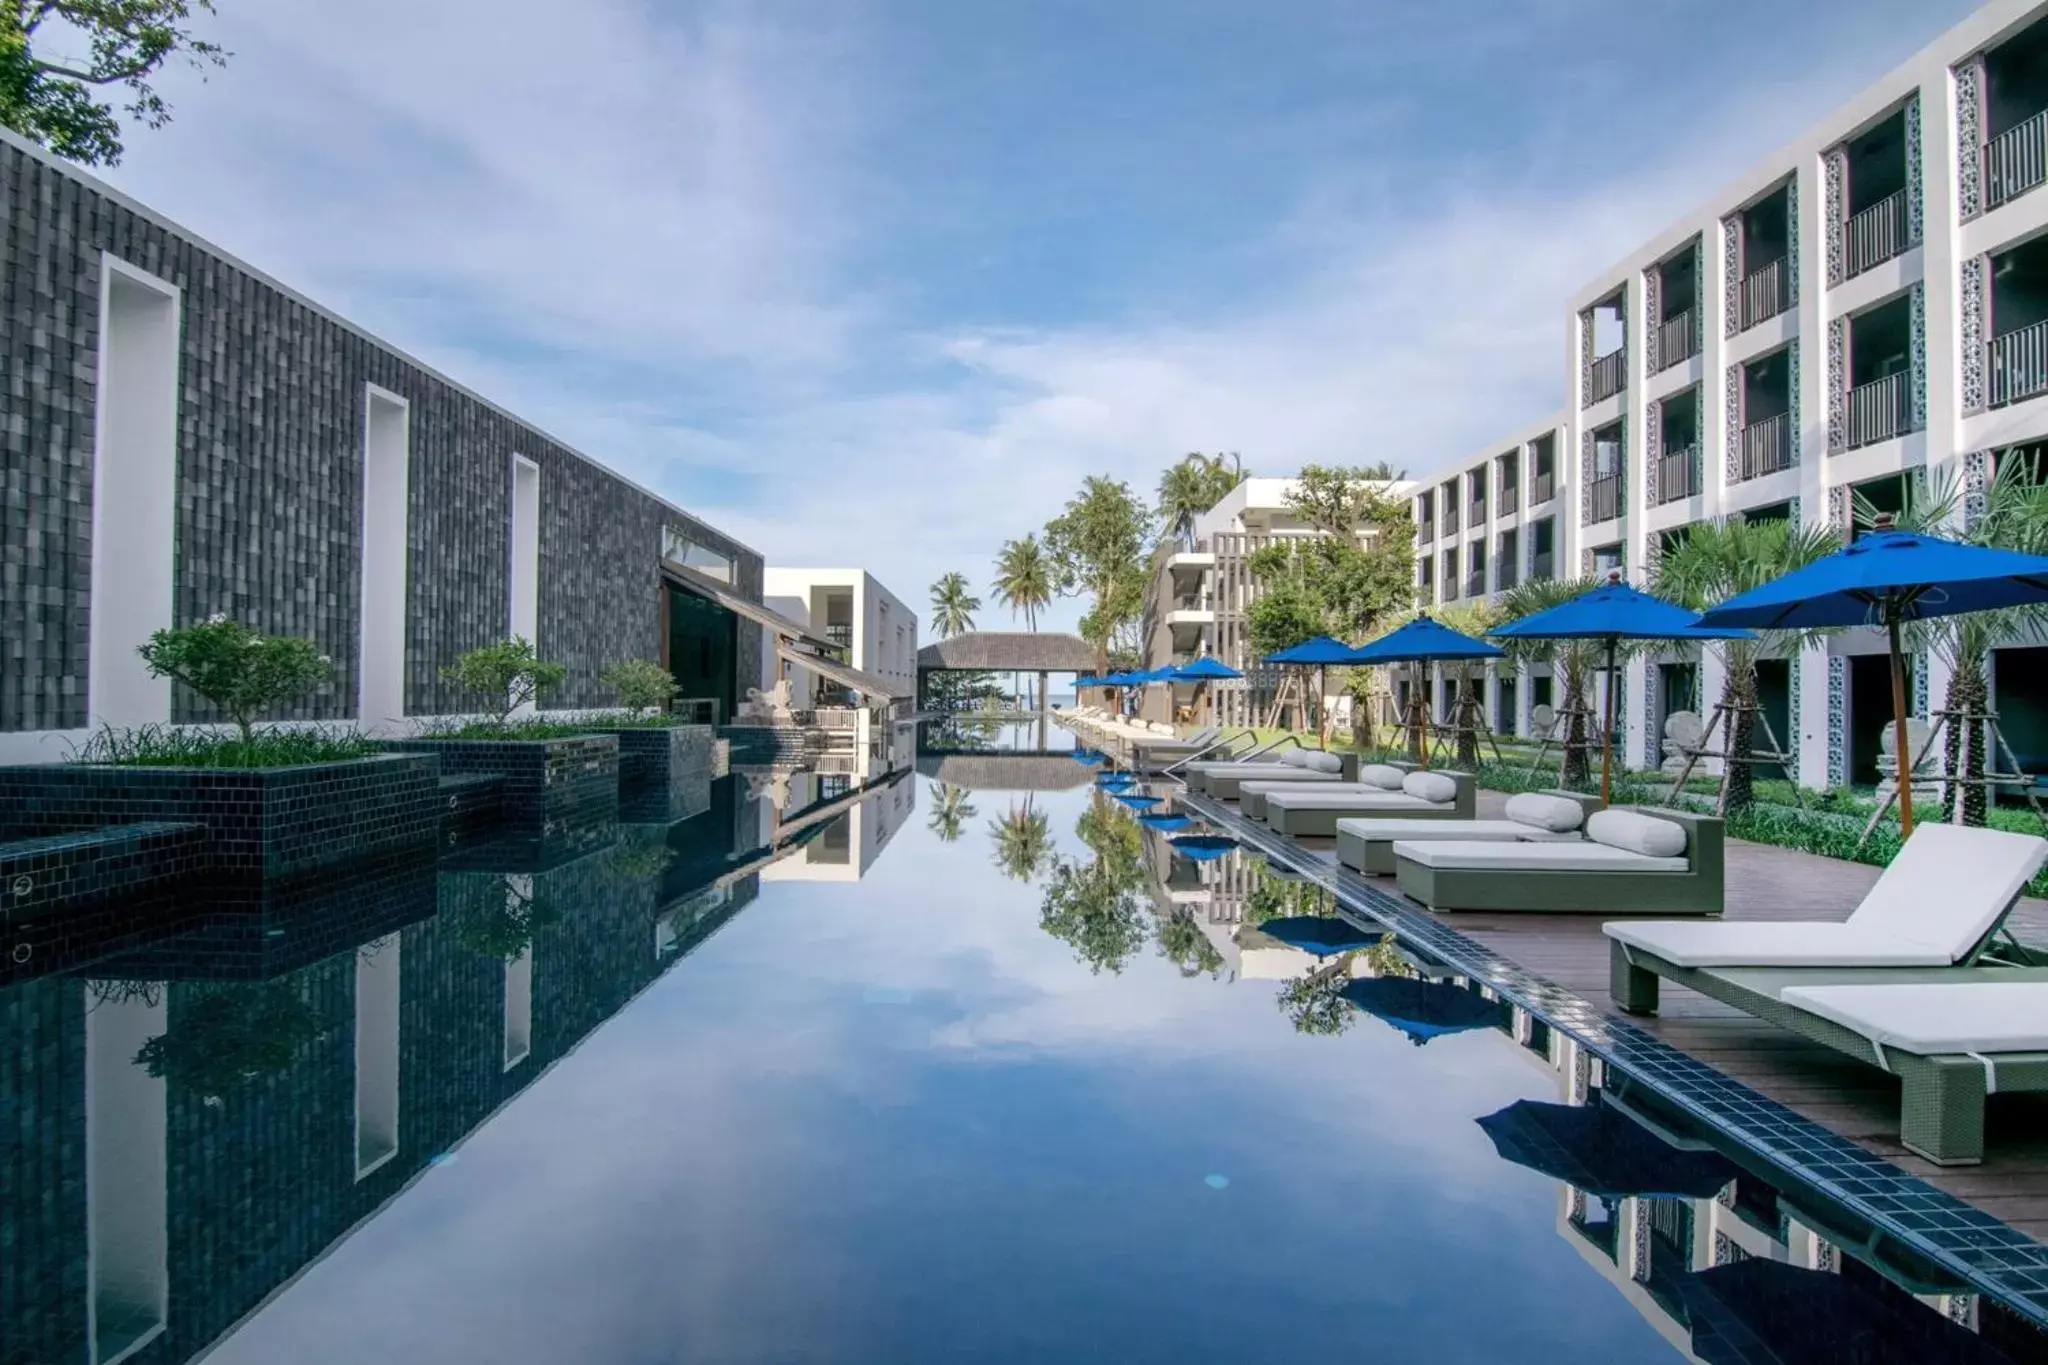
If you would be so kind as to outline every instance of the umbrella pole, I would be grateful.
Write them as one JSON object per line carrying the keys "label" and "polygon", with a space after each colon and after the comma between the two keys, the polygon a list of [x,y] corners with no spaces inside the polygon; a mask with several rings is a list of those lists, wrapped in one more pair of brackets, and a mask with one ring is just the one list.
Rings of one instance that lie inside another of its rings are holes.
{"label": "umbrella pole", "polygon": [[1610,636],[1607,649],[1606,688],[1604,707],[1602,781],[1602,807],[1611,804],[1612,741],[1613,737],[1616,686],[1614,674],[1616,653],[1616,640]]}
{"label": "umbrella pole", "polygon": [[1912,784],[1914,775],[1909,762],[1906,729],[1907,708],[1904,666],[1897,606],[1889,601],[1885,612],[1889,647],[1894,718],[1897,797],[1899,802],[1902,839],[1910,838],[1913,831]]}
{"label": "umbrella pole", "polygon": [[1431,754],[1435,679],[1433,664],[1429,661],[1423,661],[1420,665],[1423,677],[1422,698],[1423,741],[1421,767],[1423,771],[1429,771]]}

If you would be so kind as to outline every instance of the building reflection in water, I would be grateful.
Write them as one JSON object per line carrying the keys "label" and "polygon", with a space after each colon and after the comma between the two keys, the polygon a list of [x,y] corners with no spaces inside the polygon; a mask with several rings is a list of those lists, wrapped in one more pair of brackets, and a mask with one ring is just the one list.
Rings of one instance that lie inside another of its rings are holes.
{"label": "building reflection in water", "polygon": [[492,844],[460,849],[441,863],[401,865],[254,898],[188,897],[157,920],[176,931],[147,943],[130,936],[44,955],[0,989],[0,1112],[9,1125],[0,1163],[0,1224],[8,1234],[0,1286],[0,1362],[179,1362],[198,1354],[350,1232],[754,899],[761,879],[838,831],[858,876],[902,822],[915,785],[885,767],[866,791],[845,775],[789,774],[789,804],[765,802],[744,774],[721,777],[683,802],[688,819],[617,826],[602,849],[546,867],[519,856],[497,867]]}

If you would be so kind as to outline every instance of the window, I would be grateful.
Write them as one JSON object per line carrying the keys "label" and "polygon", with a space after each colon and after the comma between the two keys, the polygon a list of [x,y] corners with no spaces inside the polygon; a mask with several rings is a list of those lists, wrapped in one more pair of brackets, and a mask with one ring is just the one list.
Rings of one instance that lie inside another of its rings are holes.
{"label": "window", "polygon": [[675,528],[664,526],[662,533],[661,555],[663,559],[683,566],[724,584],[734,585],[736,581],[734,562],[730,556],[706,546]]}

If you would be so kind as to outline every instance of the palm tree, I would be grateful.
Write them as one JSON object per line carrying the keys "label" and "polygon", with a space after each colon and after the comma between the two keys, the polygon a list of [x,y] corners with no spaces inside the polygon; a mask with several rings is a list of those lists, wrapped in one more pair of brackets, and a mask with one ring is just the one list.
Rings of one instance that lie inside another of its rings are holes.
{"label": "palm tree", "polygon": [[[1480,761],[1478,734],[1479,707],[1472,685],[1475,668],[1484,667],[1480,661],[1458,660],[1454,666],[1457,688],[1453,711],[1453,722],[1457,745],[1455,762],[1467,771],[1475,771]],[[1480,636],[1501,622],[1501,614],[1493,604],[1483,600],[1439,607],[1436,618],[1443,624],[1466,635]]]}
{"label": "palm tree", "polygon": [[1241,461],[1235,454],[1210,456],[1192,452],[1162,473],[1158,493],[1158,509],[1162,524],[1170,535],[1184,541],[1192,548],[1195,519],[1212,508],[1235,488],[1243,477]]}
{"label": "palm tree", "polygon": [[969,594],[967,577],[955,570],[946,574],[931,586],[931,600],[934,627],[943,638],[974,629],[973,612],[981,608],[982,600]]}
{"label": "palm tree", "polygon": [[[1898,528],[2033,554],[2048,553],[2048,486],[2041,485],[2035,460],[2010,450],[2000,458],[1985,492],[1984,508],[1965,528],[1955,526],[1961,496],[1952,471],[1931,472],[1924,492],[1908,483],[1902,509],[1893,518]],[[1989,690],[1986,666],[1992,647],[2018,640],[2039,641],[2048,637],[2048,613],[2036,606],[1942,617],[1908,624],[1907,641],[1916,653],[1941,656],[1951,667],[1942,708],[1952,713],[1982,713],[1988,710]],[[1958,784],[1963,800],[1962,823],[1981,826],[1986,821],[1987,790],[1981,783],[1987,759],[1984,728],[1952,724],[1944,727],[1945,770],[1964,779],[1944,790],[1943,819],[1953,821]],[[1854,514],[1859,525],[1869,527],[1881,512],[1860,493],[1855,495]]]}
{"label": "palm tree", "polygon": [[[1561,712],[1567,717],[1561,780],[1565,786],[1585,787],[1591,780],[1586,724],[1588,683],[1602,661],[1598,642],[1587,640],[1546,640],[1505,638],[1499,641],[1509,661],[1518,664],[1549,664],[1558,683]],[[1501,621],[1512,622],[1561,605],[1600,585],[1601,579],[1588,576],[1570,579],[1543,578],[1525,581],[1502,594],[1498,601]]]}
{"label": "palm tree", "polygon": [[941,783],[935,788],[934,807],[927,826],[944,843],[954,843],[961,837],[966,822],[977,814],[976,808],[968,802],[969,792],[965,789]]}
{"label": "palm tree", "polygon": [[1005,876],[1020,882],[1028,882],[1036,878],[1053,855],[1049,819],[1044,812],[1035,810],[1028,796],[1023,807],[1012,806],[1004,816],[991,820],[989,828],[996,845],[995,863]]}
{"label": "palm tree", "polygon": [[1037,614],[1048,606],[1052,598],[1051,569],[1037,536],[1030,534],[1019,540],[1010,540],[1003,545],[996,564],[997,575],[993,587],[997,602],[1024,616],[1028,630],[1036,631]]}
{"label": "palm tree", "polygon": [[[1717,521],[1695,523],[1660,553],[1651,568],[1650,585],[1653,592],[1696,610],[1704,610],[1820,559],[1840,548],[1839,536],[1826,526],[1797,524],[1789,519],[1751,522],[1739,513]],[[1754,763],[1745,761],[1754,751],[1758,701],[1757,666],[1760,659],[1790,655],[1814,638],[1809,632],[1760,631],[1755,638],[1713,642],[1726,666],[1722,702],[1728,709],[1727,775],[1724,784],[1723,814],[1748,807],[1754,800]]]}

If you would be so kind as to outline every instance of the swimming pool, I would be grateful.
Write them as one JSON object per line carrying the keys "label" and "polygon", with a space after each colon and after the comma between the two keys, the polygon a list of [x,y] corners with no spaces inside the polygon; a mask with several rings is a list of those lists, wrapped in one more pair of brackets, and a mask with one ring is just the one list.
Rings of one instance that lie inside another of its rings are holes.
{"label": "swimming pool", "polygon": [[[1771,1359],[1788,1284],[1807,1326],[1856,1324],[1909,1359],[2028,1359],[2035,1339],[1996,1308],[1910,1267],[1859,1261],[1853,1233],[1667,1125],[1539,1020],[1389,944],[1294,946],[1287,922],[1328,917],[1327,895],[1219,842],[1192,858],[1081,767],[988,761],[979,791],[908,775],[857,796],[773,860],[763,855],[765,787],[726,778],[707,813],[672,829],[629,829],[612,849],[542,872],[442,866],[367,887],[314,936],[295,924],[271,939],[224,939],[217,928],[0,992],[6,1105],[4,1359],[228,1362],[1259,1361],[1335,1352],[1368,1360],[1571,1362]],[[1831,1318],[1799,1271],[1831,1270],[1847,1305]],[[1843,1359],[1807,1342],[1797,1360]]]}

